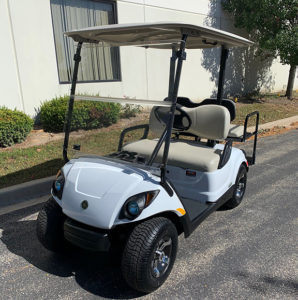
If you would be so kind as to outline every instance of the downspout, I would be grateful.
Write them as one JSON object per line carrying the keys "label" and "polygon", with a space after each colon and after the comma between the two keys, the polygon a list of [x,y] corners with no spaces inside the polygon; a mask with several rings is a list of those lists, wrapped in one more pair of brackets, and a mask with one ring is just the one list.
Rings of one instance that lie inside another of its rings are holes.
{"label": "downspout", "polygon": [[19,93],[21,101],[21,106],[24,113],[25,113],[25,106],[24,102],[22,86],[20,78],[19,64],[18,63],[16,47],[14,36],[12,20],[10,7],[9,0],[6,1],[7,5],[7,9],[9,21],[11,38],[12,40],[13,49],[13,53],[16,69],[17,80]]}

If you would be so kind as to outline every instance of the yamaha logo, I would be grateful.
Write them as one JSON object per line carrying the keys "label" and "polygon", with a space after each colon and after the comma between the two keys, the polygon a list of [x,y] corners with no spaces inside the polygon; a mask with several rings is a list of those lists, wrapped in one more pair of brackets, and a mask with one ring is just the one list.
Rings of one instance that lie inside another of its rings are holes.
{"label": "yamaha logo", "polygon": [[88,207],[88,202],[89,201],[85,200],[81,202],[81,206],[83,209],[87,209]]}

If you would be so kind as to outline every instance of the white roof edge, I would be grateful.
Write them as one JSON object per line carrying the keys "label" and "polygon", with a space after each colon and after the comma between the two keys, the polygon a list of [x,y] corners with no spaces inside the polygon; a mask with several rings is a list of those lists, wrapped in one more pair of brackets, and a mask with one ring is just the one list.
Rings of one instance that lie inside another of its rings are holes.
{"label": "white roof edge", "polygon": [[169,107],[171,106],[171,102],[167,101],[154,100],[138,99],[129,98],[125,98],[107,97],[93,96],[75,95],[74,101],[75,100],[93,101],[102,102],[118,103],[123,104],[134,104],[141,105],[156,106]]}
{"label": "white roof edge", "polygon": [[[186,47],[191,49],[200,48],[210,48],[224,45],[228,47],[241,46],[249,46],[253,44],[250,40],[234,34],[221,30],[215,28],[184,23],[166,22],[159,22],[155,23],[142,23],[120,24],[116,24],[92,27],[70,31],[64,34],[79,42],[96,43],[103,42],[113,46],[126,46],[131,45],[170,49],[172,44],[179,43],[181,39],[182,34],[185,33],[188,35]],[[170,39],[171,44],[167,43]]]}

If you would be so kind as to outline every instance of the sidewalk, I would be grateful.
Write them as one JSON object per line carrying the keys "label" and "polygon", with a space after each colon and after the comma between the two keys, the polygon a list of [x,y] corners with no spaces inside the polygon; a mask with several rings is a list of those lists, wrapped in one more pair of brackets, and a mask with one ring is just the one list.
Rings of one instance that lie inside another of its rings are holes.
{"label": "sidewalk", "polygon": [[[51,186],[55,176],[49,177],[32,181],[9,187],[0,189],[0,216],[2,211],[11,211],[15,208],[16,209],[24,208],[24,207],[36,204],[34,199],[40,199],[38,203],[41,201],[45,201],[50,194]],[[276,127],[291,127],[291,124],[298,122],[298,115],[295,116],[259,125],[259,130],[270,129]],[[248,131],[254,131],[254,126],[248,128]]]}
{"label": "sidewalk", "polygon": [[[270,129],[276,127],[291,127],[291,124],[294,123],[298,122],[298,115],[295,116],[283,119],[278,120],[271,122],[259,125],[259,130],[263,130]],[[253,126],[249,127],[248,126],[248,131],[253,131],[255,127]]]}

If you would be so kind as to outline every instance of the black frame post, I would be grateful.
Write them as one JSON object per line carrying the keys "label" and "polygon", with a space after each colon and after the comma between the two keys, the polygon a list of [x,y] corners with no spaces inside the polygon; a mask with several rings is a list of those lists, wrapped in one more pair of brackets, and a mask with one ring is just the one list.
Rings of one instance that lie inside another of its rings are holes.
{"label": "black frame post", "polygon": [[171,95],[173,91],[175,76],[175,71],[177,56],[177,51],[175,47],[173,45],[172,51],[172,55],[170,59],[170,66],[169,81],[168,96],[168,100],[171,99]]}
{"label": "black frame post", "polygon": [[75,94],[79,64],[81,60],[81,55],[80,55],[83,42],[79,42],[77,46],[76,52],[74,56],[74,68],[72,80],[70,97],[68,105],[68,111],[67,111],[65,123],[64,128],[65,135],[64,139],[63,152],[63,157],[66,163],[67,162],[69,161],[67,154],[68,145],[71,126],[72,115],[74,103]]}
{"label": "black frame post", "polygon": [[176,107],[178,91],[179,87],[180,80],[183,61],[184,60],[186,59],[185,46],[186,46],[187,34],[183,34],[182,39],[180,45],[180,49],[176,53],[178,60],[176,71],[175,79],[173,83],[173,88],[169,87],[169,91],[171,91],[169,100],[172,102],[170,113],[170,116],[168,121],[166,134],[165,139],[165,143],[163,157],[161,167],[161,182],[164,183],[166,182],[165,176],[166,172],[166,167],[168,159],[168,154],[169,150],[172,131],[172,126],[173,128]]}
{"label": "black frame post", "polygon": [[[173,45],[172,50],[172,55],[170,59],[170,69],[169,78],[168,97],[168,101],[172,99],[171,96],[173,92],[174,87],[175,75],[176,65],[177,55],[177,51],[175,47]],[[168,131],[168,126],[166,126],[158,142],[155,147],[149,160],[147,164],[150,166],[153,162],[157,155],[166,137],[167,129]]]}
{"label": "black frame post", "polygon": [[225,77],[226,63],[228,56],[229,50],[224,46],[222,46],[221,51],[220,68],[218,82],[217,102],[220,106],[221,105],[223,96],[223,91],[224,81]]}

